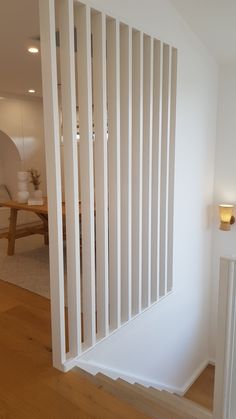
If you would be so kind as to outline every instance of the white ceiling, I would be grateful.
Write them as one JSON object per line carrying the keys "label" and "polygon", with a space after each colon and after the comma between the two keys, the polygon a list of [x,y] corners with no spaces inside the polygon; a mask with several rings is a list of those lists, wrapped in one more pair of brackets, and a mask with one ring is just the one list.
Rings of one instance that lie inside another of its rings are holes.
{"label": "white ceiling", "polygon": [[[30,95],[27,89],[36,89],[35,96],[42,96],[40,54],[34,55],[28,53],[27,48],[32,45],[40,46],[38,40],[34,40],[39,36],[39,23],[38,0],[0,0],[0,97],[2,92],[7,92],[15,94],[23,94]],[[236,0],[171,0],[179,12],[220,63],[231,62],[236,62]]]}
{"label": "white ceiling", "polygon": [[36,89],[35,96],[41,96],[41,71],[40,54],[29,54],[27,48],[32,45],[39,46],[39,42],[32,39],[39,36],[39,23],[38,0],[1,0],[0,3],[0,86],[0,92],[5,92],[21,94],[28,94],[28,89]]}
{"label": "white ceiling", "polygon": [[236,62],[236,0],[171,0],[173,4],[185,20],[214,56],[219,63],[227,63]]}

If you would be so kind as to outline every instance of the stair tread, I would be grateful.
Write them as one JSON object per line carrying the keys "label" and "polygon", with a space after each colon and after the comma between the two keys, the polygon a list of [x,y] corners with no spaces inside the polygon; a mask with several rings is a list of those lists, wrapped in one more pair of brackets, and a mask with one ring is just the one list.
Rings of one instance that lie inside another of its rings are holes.
{"label": "stair tread", "polygon": [[198,419],[212,418],[212,412],[204,407],[199,405],[196,403],[166,391],[165,390],[161,391],[152,387],[148,388],[142,386],[136,383],[135,386],[149,395],[149,396],[164,402],[171,406],[172,406],[181,411],[183,411],[192,415]]}
{"label": "stair tread", "polygon": [[[199,407],[199,405],[201,410],[207,413],[213,413],[210,410],[203,406],[189,399],[181,397],[181,396],[174,394],[172,394],[173,398],[174,399],[188,405],[196,407],[200,408]],[[168,395],[169,393],[167,391],[163,390],[163,393]],[[156,390],[155,388],[154,390]]]}
{"label": "stair tread", "polygon": [[121,384],[123,384],[126,388],[130,388],[130,390],[136,392],[139,396],[144,398],[153,404],[153,406],[156,406],[164,408],[170,414],[175,416],[172,416],[176,418],[187,419],[191,419],[195,418],[192,414],[184,412],[183,410],[179,409],[175,406],[170,405],[172,404],[167,404],[166,401],[161,400],[156,398],[149,394],[148,389],[142,386],[137,387],[135,384],[130,384],[124,381],[125,380],[118,379],[117,381]]}
{"label": "stair tread", "polygon": [[142,390],[147,392],[154,397],[158,397],[162,400],[166,400],[167,401],[172,400],[177,403],[181,405],[188,405],[193,407],[194,408],[198,408],[204,411],[209,412],[211,412],[209,410],[202,406],[201,406],[194,402],[188,399],[185,399],[180,396],[173,393],[171,393],[165,390],[159,390],[153,387],[149,387],[149,388],[143,386],[137,383],[134,385]]}
{"label": "stair tread", "polygon": [[143,393],[143,395],[137,394],[133,385],[119,379],[115,381],[99,373],[97,376],[106,389],[134,406],[138,409],[147,414],[151,417],[159,419],[195,419],[193,416],[184,414],[183,412],[178,412],[170,406],[158,401],[149,400]]}
{"label": "stair tread", "polygon": [[[116,418],[123,419],[148,419],[149,416],[141,412],[133,406],[123,400],[120,399],[110,392],[107,391],[98,381],[94,380],[94,376],[81,373],[78,368],[74,368],[70,373],[68,380],[67,396],[69,397],[73,403],[78,403],[81,401],[77,400],[78,386],[80,387],[80,396],[88,398],[91,400],[91,410],[95,402],[98,409],[98,416],[96,416],[96,411],[91,414],[92,418],[98,417],[104,419]],[[60,379],[67,383],[67,375],[60,375],[62,376],[53,383],[57,391],[60,391]],[[64,397],[64,392],[60,394]],[[103,407],[103,411],[101,413],[101,407]]]}
{"label": "stair tread", "polygon": [[[83,370],[76,368],[77,372],[88,379],[93,382],[93,384],[126,403],[137,411],[148,417],[159,419],[205,419],[212,418],[212,414],[204,408],[198,410],[198,406],[193,402],[186,400],[167,392],[157,390],[157,389],[144,387],[138,384],[131,384],[121,379],[115,380],[101,373],[96,374],[95,376]],[[200,416],[199,412],[203,412],[203,416]],[[186,401],[186,409],[183,407]]]}

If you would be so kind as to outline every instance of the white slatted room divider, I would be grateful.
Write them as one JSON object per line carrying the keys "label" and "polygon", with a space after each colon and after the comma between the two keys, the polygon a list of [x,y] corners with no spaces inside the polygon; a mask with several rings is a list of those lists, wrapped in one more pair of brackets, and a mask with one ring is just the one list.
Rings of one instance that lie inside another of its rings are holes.
{"label": "white slatted room divider", "polygon": [[[50,249],[53,355],[54,366],[66,370],[73,366],[79,356],[166,295],[172,290],[173,228],[175,136],[177,66],[177,50],[150,36],[80,2],[71,0],[59,0],[56,11],[54,0],[40,0],[40,19],[46,154],[47,164]],[[61,157],[64,163],[65,207],[67,217],[62,217]],[[59,118],[62,113],[63,155],[61,155]],[[66,254],[63,254],[63,223],[66,231]],[[58,80],[61,85],[61,106],[58,102]],[[59,30],[60,46],[56,45],[55,30]],[[65,287],[67,291],[68,308],[65,309]],[[68,310],[68,321],[66,321],[65,310]]]}

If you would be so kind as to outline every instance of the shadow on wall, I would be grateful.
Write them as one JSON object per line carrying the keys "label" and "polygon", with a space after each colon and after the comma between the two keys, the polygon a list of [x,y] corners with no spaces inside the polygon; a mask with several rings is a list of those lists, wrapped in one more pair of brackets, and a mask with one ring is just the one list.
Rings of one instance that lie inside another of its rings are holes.
{"label": "shadow on wall", "polygon": [[6,185],[13,199],[15,199],[17,191],[17,173],[20,169],[21,165],[21,159],[19,151],[14,142],[7,134],[0,130],[0,184]]}

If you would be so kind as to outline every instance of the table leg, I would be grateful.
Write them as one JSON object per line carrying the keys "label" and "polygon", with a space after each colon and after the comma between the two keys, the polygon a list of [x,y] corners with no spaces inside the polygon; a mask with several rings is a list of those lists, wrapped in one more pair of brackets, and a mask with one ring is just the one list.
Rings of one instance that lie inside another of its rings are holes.
{"label": "table leg", "polygon": [[48,219],[47,215],[43,214],[39,214],[39,213],[37,214],[39,218],[43,221],[44,227],[44,243],[45,245],[49,245],[49,241],[48,226]]}
{"label": "table leg", "polygon": [[8,255],[10,256],[14,255],[15,247],[16,232],[17,220],[17,216],[18,210],[14,208],[11,208],[10,215],[10,220],[8,238]]}
{"label": "table leg", "polygon": [[44,243],[45,245],[49,245],[49,241],[48,226],[48,220],[46,216],[45,215],[44,228],[44,232],[45,230],[44,237]]}
{"label": "table leg", "polygon": [[49,237],[48,232],[49,231],[45,232],[44,237],[44,244],[48,246],[49,244]]}

